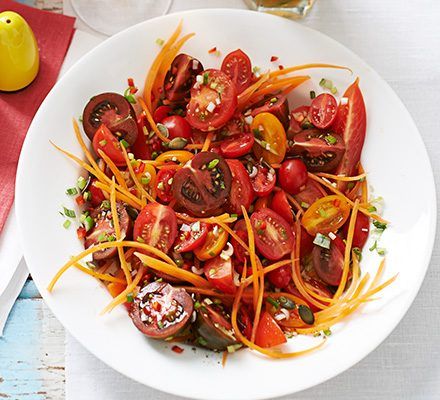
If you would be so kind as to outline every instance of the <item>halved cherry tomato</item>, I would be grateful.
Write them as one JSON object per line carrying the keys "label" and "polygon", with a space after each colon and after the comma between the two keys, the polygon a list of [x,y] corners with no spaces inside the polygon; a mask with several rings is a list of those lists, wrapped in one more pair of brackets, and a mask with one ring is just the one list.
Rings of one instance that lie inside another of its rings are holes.
{"label": "halved cherry tomato", "polygon": [[294,195],[299,193],[305,186],[308,179],[307,169],[303,161],[299,159],[291,159],[283,162],[280,167],[278,172],[278,176],[279,182],[281,186],[284,190],[290,194]]}
{"label": "halved cherry tomato", "polygon": [[92,178],[88,187],[86,189],[90,191],[91,197],[90,201],[92,205],[92,206],[96,207],[98,206],[106,199],[102,191],[102,190],[95,186],[97,180],[96,178]]}
{"label": "halved cherry tomato", "polygon": [[[234,231],[241,240],[246,244],[248,243],[248,234],[245,221],[242,218],[235,223],[234,227]],[[242,263],[246,260],[249,256],[248,252],[231,236],[231,243],[234,249],[234,255],[237,260]]]}
{"label": "halved cherry tomato", "polygon": [[[333,296],[332,292],[328,289],[327,285],[318,278],[311,278],[305,275],[304,280],[304,285],[311,290],[312,290],[322,297],[332,298]],[[287,292],[292,294],[305,302],[313,312],[317,312],[321,310],[321,309],[317,307],[313,304],[304,299],[301,294],[292,282],[291,282],[286,289]]]}
{"label": "halved cherry tomato", "polygon": [[254,212],[259,211],[265,208],[269,208],[270,205],[272,200],[272,194],[269,194],[269,195],[261,197],[258,197],[254,204]]}
{"label": "halved cherry tomato", "polygon": [[327,195],[325,191],[321,187],[318,183],[310,179],[308,179],[303,190],[299,193],[294,196],[295,200],[304,208],[307,208],[317,200]]}
{"label": "halved cherry tomato", "polygon": [[228,233],[222,228],[216,225],[211,225],[211,229],[208,233],[204,244],[200,247],[194,249],[194,253],[199,260],[204,261],[211,259],[219,255],[228,241]]}
{"label": "halved cherry tomato", "polygon": [[188,161],[192,159],[195,155],[189,151],[185,150],[171,150],[163,153],[158,156],[155,160],[157,162],[161,164],[165,164],[169,162],[184,164]]}
{"label": "halved cherry tomato", "polygon": [[330,249],[326,249],[316,245],[312,252],[313,267],[317,275],[326,283],[333,286],[337,286],[340,283],[342,276],[344,264],[344,259],[345,245],[337,235],[336,238],[331,242]]}
{"label": "halved cherry tomato", "polygon": [[169,134],[169,138],[172,139],[179,137],[187,139],[192,139],[192,130],[191,126],[186,119],[180,116],[176,115],[171,115],[163,119],[161,123],[167,128]]}
{"label": "halved cherry tomato", "polygon": [[155,199],[156,195],[156,186],[157,176],[155,167],[142,161],[138,160],[138,164],[134,166],[134,172],[138,180],[151,194]]}
{"label": "halved cherry tomato", "polygon": [[234,283],[233,275],[235,272],[233,268],[232,260],[230,257],[226,260],[218,256],[207,261],[204,266],[204,273],[209,282],[217,289],[225,293],[234,294],[237,288]]}
{"label": "halved cherry tomato", "polygon": [[[270,295],[270,301],[266,300],[266,311],[270,313],[273,318],[276,319],[277,323],[283,327],[293,328],[304,327],[306,324],[301,318],[298,310],[299,306],[310,308],[307,303],[302,297],[293,295],[288,293],[279,294],[275,293]],[[287,318],[285,313],[289,314]],[[278,307],[274,305],[278,303]]]}
{"label": "halved cherry tomato", "polygon": [[267,276],[270,283],[276,287],[282,289],[287,287],[292,279],[292,268],[290,265],[286,265],[268,273]]}
{"label": "halved cherry tomato", "polygon": [[106,126],[103,123],[98,129],[94,135],[92,144],[95,151],[98,156],[98,150],[102,151],[114,162],[116,166],[126,166],[125,158],[121,149],[121,144]]}
{"label": "halved cherry tomato", "polygon": [[318,128],[322,129],[326,128],[332,124],[336,117],[337,108],[338,106],[335,97],[330,94],[326,93],[322,93],[313,99],[310,108],[308,116],[313,125]]}
{"label": "halved cherry tomato", "polygon": [[251,115],[254,117],[259,114],[265,112],[272,114],[279,120],[285,129],[289,129],[289,107],[287,97],[284,95],[275,95],[271,94],[260,103],[252,111]]}
{"label": "halved cherry tomato", "polygon": [[166,253],[169,251],[177,236],[177,220],[174,210],[168,206],[157,203],[149,203],[140,212],[134,224],[133,236],[134,240],[146,243]]}
{"label": "halved cherry tomato", "polygon": [[[147,134],[151,129],[146,117],[144,114],[141,114],[137,121],[138,130],[138,134],[136,140],[131,149],[136,159],[141,159],[143,160],[152,159],[152,155],[154,152],[158,154],[162,150],[162,146],[161,141],[156,134]],[[144,128],[147,128],[145,133]]]}
{"label": "halved cherry tomato", "polygon": [[275,186],[276,182],[276,175],[274,171],[265,166],[261,164],[257,164],[252,166],[252,171],[250,175],[252,186],[256,195],[259,197],[263,197],[269,195],[273,190]]}
{"label": "halved cherry tomato", "polygon": [[242,51],[242,50],[238,49],[225,56],[225,57],[221,66],[221,70],[227,75],[228,75],[234,84],[237,90],[237,94],[242,93],[252,82],[252,69],[251,62],[248,56]]}
{"label": "halved cherry tomato", "polygon": [[274,195],[271,202],[270,208],[286,220],[289,224],[293,224],[294,221],[292,208],[289,203],[286,194],[283,190],[278,190]]}
{"label": "halved cherry tomato", "polygon": [[195,222],[190,224],[188,230],[182,231],[178,237],[177,242],[173,249],[178,253],[191,251],[200,246],[204,243],[207,237],[208,233],[208,224],[201,222]]}
{"label": "halved cherry tomato", "polygon": [[278,163],[282,162],[286,154],[287,146],[286,134],[283,126],[279,120],[272,114],[267,112],[263,112],[255,116],[252,122],[251,127],[252,131],[255,135],[255,142],[253,149],[255,155],[257,159],[263,158],[267,163]]}
{"label": "halved cherry tomato", "polygon": [[294,236],[288,223],[279,215],[270,209],[267,208],[252,214],[250,220],[255,236],[255,244],[260,253],[265,257],[271,260],[278,260],[290,253],[294,245]]}
{"label": "halved cherry tomato", "polygon": [[301,257],[303,257],[309,255],[312,251],[314,247],[313,240],[314,242],[314,237],[308,234],[306,230],[305,230],[303,226],[301,226],[301,230],[300,249],[300,253]]}
{"label": "halved cherry tomato", "polygon": [[237,320],[238,326],[243,335],[249,340],[251,339],[252,331],[252,322],[248,308],[244,305],[242,305],[239,311]]}
{"label": "halved cherry tomato", "polygon": [[196,82],[191,91],[191,99],[187,107],[187,114],[186,118],[192,127],[206,132],[221,128],[233,115],[235,111],[237,103],[237,92],[235,86],[227,75],[220,70],[212,69],[207,69],[199,76],[202,83]]}
{"label": "halved cherry tomato", "polygon": [[331,232],[336,232],[348,219],[351,207],[344,197],[337,195],[330,195],[322,198],[313,203],[305,212],[302,218],[302,224],[310,235],[315,236],[318,232],[322,234],[327,234]]}
{"label": "halved cherry tomato", "polygon": [[[362,213],[358,213],[357,216],[354,231],[352,246],[358,248],[362,250],[368,238],[369,234],[370,221],[369,217]],[[342,229],[344,237],[347,237],[349,225],[349,221],[347,220]]]}
{"label": "halved cherry tomato", "polygon": [[[347,99],[347,103],[339,106],[336,118],[332,126],[335,132],[341,135],[345,143],[346,150],[342,159],[335,173],[349,176],[353,175],[359,162],[365,138],[366,130],[366,112],[363,97],[359,85],[359,78],[346,90],[343,97]],[[347,186],[347,182],[340,181],[337,188],[344,191]]]}
{"label": "halved cherry tomato", "polygon": [[249,133],[243,133],[245,134],[236,135],[229,137],[221,142],[220,147],[220,152],[224,157],[229,158],[238,158],[244,156],[250,152],[254,144],[254,136]]}
{"label": "halved cherry tomato", "polygon": [[176,173],[176,169],[172,168],[163,168],[159,170],[157,176],[156,191],[158,196],[160,200],[167,203],[173,200],[172,185],[175,173]]}
{"label": "halved cherry tomato", "polygon": [[263,348],[268,348],[288,342],[283,332],[272,316],[266,310],[262,315],[260,319],[256,333],[255,339],[255,343],[259,346]]}
{"label": "halved cherry tomato", "polygon": [[172,115],[172,108],[168,106],[158,106],[154,112],[153,117],[153,118],[156,123],[162,123],[163,120],[171,115]]}
{"label": "halved cherry tomato", "polygon": [[300,106],[293,110],[290,115],[290,123],[289,128],[287,132],[289,139],[293,138],[295,134],[300,133],[302,130],[310,127],[310,121],[308,120],[309,106]]}
{"label": "halved cherry tomato", "polygon": [[232,175],[232,179],[231,188],[226,207],[228,212],[240,215],[242,214],[241,206],[244,206],[246,210],[248,210],[254,198],[254,194],[251,182],[246,170],[242,163],[239,160],[227,159],[225,160],[229,167]]}

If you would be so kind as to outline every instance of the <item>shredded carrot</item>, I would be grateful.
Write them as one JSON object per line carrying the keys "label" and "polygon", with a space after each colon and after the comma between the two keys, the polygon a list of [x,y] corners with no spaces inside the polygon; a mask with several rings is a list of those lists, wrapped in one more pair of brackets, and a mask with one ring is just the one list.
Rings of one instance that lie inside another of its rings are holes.
{"label": "shredded carrot", "polygon": [[126,284],[126,280],[122,279],[120,279],[111,275],[97,272],[78,263],[75,263],[74,266],[76,268],[87,274],[92,276],[98,279],[105,281],[117,283]]}
{"label": "shredded carrot", "polygon": [[211,143],[213,139],[215,134],[213,132],[209,132],[206,137],[203,145],[201,151],[208,151]]}
{"label": "shredded carrot", "polygon": [[194,143],[192,144],[187,144],[185,147],[185,149],[190,150],[195,150],[202,149],[203,145],[203,143]]}
{"label": "shredded carrot", "polygon": [[241,246],[249,253],[249,248],[244,242],[236,233],[233,229],[230,228],[227,224],[222,222],[218,222],[217,224],[230,234],[240,245]]}
{"label": "shredded carrot", "polygon": [[228,351],[223,351],[222,360],[222,365],[223,369],[225,367],[228,355]]}
{"label": "shredded carrot", "polygon": [[137,99],[143,110],[148,122],[155,133],[162,142],[170,142],[170,139],[164,136],[163,135],[159,130],[147,106],[143,100],[141,99],[143,98],[138,97]]}
{"label": "shredded carrot", "polygon": [[254,92],[250,97],[248,101],[251,101],[264,96],[268,94],[274,93],[279,90],[289,87],[293,90],[295,88],[304,82],[311,78],[308,76],[296,76],[298,77],[293,77],[279,80],[274,82],[267,82]]}
{"label": "shredded carrot", "polygon": [[238,109],[241,111],[248,102],[250,98],[253,94],[257,90],[269,79],[269,72],[267,72],[258,79],[260,80],[257,81],[242,92],[238,97]]}
{"label": "shredded carrot", "polygon": [[[117,211],[116,198],[115,183],[113,178],[111,187],[110,198],[110,204],[113,224],[115,232],[116,240],[119,241],[125,239],[121,237],[121,232],[120,228],[118,212]],[[128,285],[132,283],[132,279],[125,257],[124,250],[121,246],[117,248],[118,254],[121,265],[123,271]]]}
{"label": "shredded carrot", "polygon": [[269,76],[270,76],[271,79],[279,76],[288,74],[292,72],[295,72],[300,70],[318,68],[325,68],[342,69],[350,71],[352,74],[352,70],[348,67],[329,64],[321,63],[309,63],[311,64],[306,64],[285,68],[284,69],[270,72]]}
{"label": "shredded carrot", "polygon": [[[125,194],[119,193],[121,192],[116,192],[116,197],[117,199],[126,203],[132,207],[139,210],[142,208],[141,203],[139,199],[128,192],[129,196]],[[104,184],[100,182],[96,182],[95,185],[98,188],[109,194],[110,194],[111,188],[107,185]]]}
{"label": "shredded carrot", "polygon": [[177,266],[158,260],[144,254],[137,252],[133,253],[137,257],[145,264],[149,267],[190,283],[197,287],[207,288],[211,287],[210,283],[205,279],[200,276],[193,273],[177,267]]}
{"label": "shredded carrot", "polygon": [[298,216],[302,215],[304,211],[300,204],[299,204],[293,196],[286,192],[286,196],[288,200],[296,209],[299,214]]}
{"label": "shredded carrot", "polygon": [[174,32],[163,46],[153,62],[149,70],[144,86],[144,94],[145,102],[149,110],[152,110],[152,89],[158,72],[166,55],[171,47],[176,41],[182,30],[182,19]]}
{"label": "shredded carrot", "polygon": [[134,292],[136,288],[143,276],[145,272],[145,267],[141,266],[137,272],[137,273],[134,279],[127,287],[127,288],[111,301],[100,313],[100,315],[102,315],[113,310],[115,307],[127,301],[127,295]]}
{"label": "shredded carrot", "polygon": [[364,180],[367,174],[363,173],[362,173],[356,176],[349,176],[335,175],[327,173],[316,173],[315,175],[320,177],[324,177],[328,179],[331,179],[339,181],[348,181],[346,182],[353,181],[357,181]]}
{"label": "shredded carrot", "polygon": [[114,163],[101,149],[98,149],[98,154],[105,162],[112,172],[116,179],[119,185],[123,187],[126,191],[128,188],[125,180],[117,166]]}
{"label": "shredded carrot", "polygon": [[[291,263],[291,260],[282,260],[263,268],[261,272],[264,274],[266,274],[280,268],[281,267],[287,265]],[[246,286],[252,283],[253,281],[253,274],[246,278],[244,282],[245,282]]]}
{"label": "shredded carrot", "polygon": [[196,221],[204,222],[210,224],[220,224],[221,222],[226,223],[231,223],[236,221],[238,219],[235,217],[231,217],[229,214],[225,213],[215,217],[211,217],[203,218],[192,217],[186,214],[176,212],[176,215],[179,220],[187,222],[198,222]]}

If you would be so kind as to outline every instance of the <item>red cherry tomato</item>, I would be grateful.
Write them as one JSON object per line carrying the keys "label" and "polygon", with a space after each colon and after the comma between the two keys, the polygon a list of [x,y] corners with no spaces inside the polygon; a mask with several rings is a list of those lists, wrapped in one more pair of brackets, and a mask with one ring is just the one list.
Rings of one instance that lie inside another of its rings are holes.
{"label": "red cherry tomato", "polygon": [[229,76],[232,81],[235,85],[238,94],[242,93],[252,82],[252,69],[251,62],[248,56],[242,51],[242,50],[238,49],[225,56],[222,64],[221,69],[225,74]]}
{"label": "red cherry tomato", "polygon": [[174,210],[168,206],[157,203],[150,203],[143,208],[136,219],[134,224],[133,235],[134,240],[140,240],[166,253],[169,251],[177,236],[177,219]]}
{"label": "red cherry tomato", "polygon": [[313,240],[314,242],[314,237],[308,234],[306,230],[301,225],[301,230],[300,249],[300,253],[301,257],[303,257],[309,255],[312,251],[314,247]]}
{"label": "red cherry tomato", "polygon": [[88,187],[89,192],[90,190],[91,196],[90,203],[91,201],[92,206],[96,207],[98,206],[106,199],[102,191],[102,190],[95,186],[97,180],[96,178],[92,178],[89,186]]}
{"label": "red cherry tomato", "polygon": [[229,158],[238,158],[243,156],[247,154],[251,151],[254,144],[254,136],[250,133],[246,134],[234,135],[227,139],[222,141],[220,145],[220,152],[224,157]]}
{"label": "red cherry tomato", "polygon": [[237,92],[235,86],[227,75],[220,70],[208,69],[199,75],[202,82],[196,82],[191,91],[191,99],[187,107],[187,114],[186,118],[192,127],[206,132],[221,128],[234,114],[237,104]]}
{"label": "red cherry tomato", "polygon": [[248,308],[246,306],[242,305],[239,311],[237,320],[238,326],[245,337],[249,340],[251,339],[252,331],[252,322]]}
{"label": "red cherry tomato", "polygon": [[332,124],[336,117],[337,109],[338,106],[335,97],[330,94],[326,93],[322,93],[315,98],[312,101],[308,115],[308,117],[314,126],[321,129],[324,129],[328,127]]}
{"label": "red cherry tomato", "polygon": [[[321,296],[329,298],[332,298],[333,296],[332,292],[328,288],[321,280],[312,278],[306,276],[304,279],[304,284],[310,289],[314,291]],[[305,302],[310,308],[313,312],[317,312],[321,310],[313,304],[304,299],[299,291],[292,282],[291,282],[285,290],[290,293],[304,300]]]}
{"label": "red cherry tomato", "polygon": [[301,132],[306,127],[305,125],[309,122],[308,117],[309,110],[310,106],[300,106],[292,111],[290,115],[290,123],[289,128],[287,132],[290,140],[294,135]]}
{"label": "red cherry tomato", "polygon": [[269,195],[261,197],[258,197],[254,205],[254,212],[259,211],[265,208],[269,208],[269,206],[272,200],[272,196],[270,193]]}
{"label": "red cherry tomato", "polygon": [[225,260],[219,256],[207,261],[204,266],[204,273],[210,283],[217,289],[225,293],[234,294],[236,290],[233,277],[234,271],[231,257]]}
{"label": "red cherry tomato", "polygon": [[317,200],[327,195],[327,193],[321,188],[319,184],[309,178],[306,183],[305,188],[299,193],[294,196],[295,200],[304,208],[307,208]]}
{"label": "red cherry tomato", "polygon": [[153,118],[156,123],[162,123],[163,120],[167,117],[171,115],[172,111],[173,111],[171,107],[167,106],[158,106],[154,112],[153,117]]}
{"label": "red cherry tomato", "polygon": [[341,281],[344,263],[344,256],[345,246],[341,239],[337,236],[332,242],[329,250],[316,245],[312,252],[312,257],[314,269],[317,275],[326,283],[333,286],[337,286]]}
{"label": "red cherry tomato", "polygon": [[289,224],[293,224],[294,220],[293,217],[293,212],[291,207],[288,201],[286,194],[283,190],[279,190],[273,196],[270,208],[286,220]]}
{"label": "red cherry tomato", "polygon": [[230,169],[232,176],[232,181],[230,193],[228,198],[227,207],[228,212],[241,215],[242,213],[241,206],[244,206],[246,210],[248,210],[254,198],[254,194],[251,182],[246,170],[242,163],[238,160],[227,159],[226,162]]}
{"label": "red cherry tomato", "polygon": [[[343,97],[349,99],[345,105],[339,105],[336,118],[332,126],[333,130],[337,133],[342,136],[346,149],[343,157],[335,173],[349,176],[353,175],[356,171],[357,166],[359,162],[366,134],[366,112],[363,97],[360,89],[358,85],[359,81],[358,78],[346,91]],[[340,181],[338,184],[338,190],[345,190],[347,186],[347,182]]]}
{"label": "red cherry tomato", "polygon": [[92,144],[95,151],[97,155],[99,155],[98,150],[102,151],[114,162],[116,166],[125,166],[126,162],[123,153],[121,149],[121,144],[106,126],[103,123],[98,129],[94,135]]}
{"label": "red cherry tomato", "polygon": [[168,129],[169,137],[171,139],[175,139],[173,138],[179,137],[187,139],[192,139],[192,129],[190,123],[182,117],[177,115],[173,115],[167,117],[162,120],[162,124]]}
{"label": "red cherry tomato", "polygon": [[150,127],[145,115],[142,114],[137,120],[138,130],[138,134],[135,142],[132,147],[132,152],[136,159],[140,159],[145,160],[152,159],[153,152],[159,153],[162,149],[161,140],[155,134],[150,137],[147,135],[145,135],[144,128],[145,126],[149,132]]}
{"label": "red cherry tomato", "polygon": [[307,169],[303,161],[299,159],[291,159],[283,162],[278,172],[279,183],[284,190],[290,194],[294,195],[299,193],[305,186],[308,179]]}
{"label": "red cherry tomato", "polygon": [[[234,249],[234,255],[237,260],[242,263],[247,259],[249,255],[245,249],[231,236],[230,240],[232,245]],[[248,235],[245,222],[242,218],[235,223],[234,227],[234,231],[241,240],[246,244],[248,243]],[[239,272],[241,273],[241,267]]]}
{"label": "red cherry tomato", "polygon": [[273,285],[278,288],[284,289],[288,286],[292,278],[292,268],[290,265],[286,265],[268,273],[268,279],[272,285]]}
{"label": "red cherry tomato", "polygon": [[174,247],[174,250],[179,253],[191,251],[195,249],[204,244],[207,237],[208,231],[208,225],[202,222],[196,222],[189,225],[189,231],[181,231],[179,237],[178,235],[177,243]]}
{"label": "red cherry tomato", "polygon": [[266,196],[271,193],[275,186],[276,182],[276,174],[270,171],[268,167],[258,164],[253,167],[256,168],[256,173],[254,172],[250,174],[252,184],[255,194],[259,197]]}
{"label": "red cherry tomato", "polygon": [[[362,250],[368,238],[369,234],[370,221],[369,217],[361,213],[358,213],[357,216],[354,231],[352,246],[358,248]],[[349,225],[349,221],[347,221],[342,228],[342,230],[344,237],[347,237]]]}
{"label": "red cherry tomato", "polygon": [[272,316],[268,312],[264,311],[260,319],[256,333],[255,342],[257,345],[263,348],[268,348],[273,347],[277,345],[282,344],[288,342],[283,332]]}
{"label": "red cherry tomato", "polygon": [[278,260],[290,253],[294,245],[294,236],[288,223],[279,215],[270,209],[266,208],[252,214],[250,220],[255,236],[255,244],[259,252],[268,259],[273,260]]}
{"label": "red cherry tomato", "polygon": [[172,185],[175,173],[176,173],[176,169],[172,168],[163,168],[158,171],[156,181],[156,185],[157,197],[164,202],[170,202],[174,197],[172,191]]}

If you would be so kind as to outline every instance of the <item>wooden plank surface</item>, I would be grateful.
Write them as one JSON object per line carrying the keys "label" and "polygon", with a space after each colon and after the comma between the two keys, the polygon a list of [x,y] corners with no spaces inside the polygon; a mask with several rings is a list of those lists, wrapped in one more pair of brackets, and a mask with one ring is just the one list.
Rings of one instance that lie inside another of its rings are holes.
{"label": "wooden plank surface", "polygon": [[64,384],[65,380],[64,367],[65,332],[62,326],[45,305],[32,281],[29,279],[19,298],[15,304],[5,329],[4,337],[0,339],[0,399],[23,400],[60,400],[64,398]]}

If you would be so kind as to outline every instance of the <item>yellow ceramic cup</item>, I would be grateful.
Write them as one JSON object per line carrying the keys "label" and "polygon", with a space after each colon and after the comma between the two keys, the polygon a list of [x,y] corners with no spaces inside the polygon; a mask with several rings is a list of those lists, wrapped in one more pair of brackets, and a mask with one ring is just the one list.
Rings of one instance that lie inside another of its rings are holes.
{"label": "yellow ceramic cup", "polygon": [[24,18],[20,15],[11,11],[0,12],[0,90],[5,91],[13,91],[21,89],[30,84],[35,78],[39,69],[39,52],[36,40],[32,30]]}

